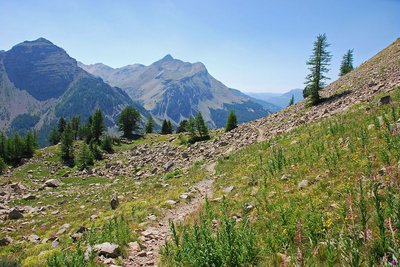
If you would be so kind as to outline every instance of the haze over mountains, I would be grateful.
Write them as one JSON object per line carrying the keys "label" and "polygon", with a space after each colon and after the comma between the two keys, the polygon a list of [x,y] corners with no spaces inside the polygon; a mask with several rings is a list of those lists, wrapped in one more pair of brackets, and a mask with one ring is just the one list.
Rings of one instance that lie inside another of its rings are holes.
{"label": "haze over mountains", "polygon": [[263,117],[278,109],[273,105],[257,100],[246,95],[237,90],[231,89],[210,75],[202,63],[190,63],[175,59],[170,54],[148,66],[136,64],[114,69],[103,64],[84,65],[68,55],[66,51],[43,38],[32,41],[26,41],[16,45],[8,51],[0,51],[0,130],[10,133],[15,132],[22,134],[33,128],[38,131],[40,143],[44,145],[49,131],[61,117],[69,118],[79,114],[84,122],[98,107],[102,110],[106,119],[107,126],[114,127],[120,111],[128,104],[138,109],[144,118],[151,113],[159,124],[164,119],[170,119],[175,126],[182,120],[201,111],[209,127],[223,127],[230,110],[236,109],[240,123]]}

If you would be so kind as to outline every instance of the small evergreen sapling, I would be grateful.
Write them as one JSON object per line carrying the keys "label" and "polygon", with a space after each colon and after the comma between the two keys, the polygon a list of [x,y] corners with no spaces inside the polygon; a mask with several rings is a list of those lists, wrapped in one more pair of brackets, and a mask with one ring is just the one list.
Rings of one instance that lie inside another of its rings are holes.
{"label": "small evergreen sapling", "polygon": [[236,117],[236,112],[235,110],[231,110],[228,116],[226,125],[225,130],[227,132],[232,130],[238,126],[237,115]]}

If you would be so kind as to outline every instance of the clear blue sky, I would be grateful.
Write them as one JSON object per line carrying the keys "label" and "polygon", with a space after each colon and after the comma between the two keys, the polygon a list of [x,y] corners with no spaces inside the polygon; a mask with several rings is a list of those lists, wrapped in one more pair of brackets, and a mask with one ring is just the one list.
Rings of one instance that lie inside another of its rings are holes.
{"label": "clear blue sky", "polygon": [[228,0],[143,0],[119,1],[52,0],[44,1],[0,0],[0,49],[7,50],[19,42],[43,37],[62,47],[73,57],[87,64],[101,62],[114,67],[118,67],[135,63],[150,64],[168,54],[185,61],[193,62],[202,61],[213,76],[228,86],[246,91],[268,91],[281,92],[294,88],[303,87],[304,78],[307,73],[305,62],[309,57],[315,37],[320,33],[326,33],[334,56],[329,77],[336,79],[341,58],[347,49],[354,48],[355,65],[358,65],[400,37],[400,0],[278,0],[274,1]]}

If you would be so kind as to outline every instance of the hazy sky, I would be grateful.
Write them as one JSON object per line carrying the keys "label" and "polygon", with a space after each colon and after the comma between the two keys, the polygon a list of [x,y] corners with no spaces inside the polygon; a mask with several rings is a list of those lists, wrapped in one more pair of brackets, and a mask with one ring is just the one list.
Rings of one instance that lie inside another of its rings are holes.
{"label": "hazy sky", "polygon": [[169,54],[184,61],[195,62],[202,61],[213,76],[228,86],[246,91],[268,91],[281,92],[294,88],[302,88],[307,71],[305,63],[309,56],[316,36],[320,33],[326,33],[333,57],[331,69],[329,75],[332,79],[336,79],[341,58],[347,49],[354,48],[355,65],[358,65],[400,37],[400,0],[278,0],[274,1],[228,0],[143,0],[119,1],[51,0],[46,1],[0,0],[0,49],[7,50],[19,42],[44,37],[63,48],[73,57],[87,64],[101,62],[114,67],[120,67],[128,64],[139,63],[147,65]]}

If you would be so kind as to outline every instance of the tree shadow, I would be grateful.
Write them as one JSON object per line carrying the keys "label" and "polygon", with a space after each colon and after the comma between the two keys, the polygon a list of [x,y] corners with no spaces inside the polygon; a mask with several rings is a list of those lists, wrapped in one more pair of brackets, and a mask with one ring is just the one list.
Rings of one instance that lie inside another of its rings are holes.
{"label": "tree shadow", "polygon": [[331,96],[323,98],[320,98],[319,102],[316,105],[316,106],[324,104],[328,104],[336,101],[352,93],[354,91],[350,89],[343,92],[331,95]]}

